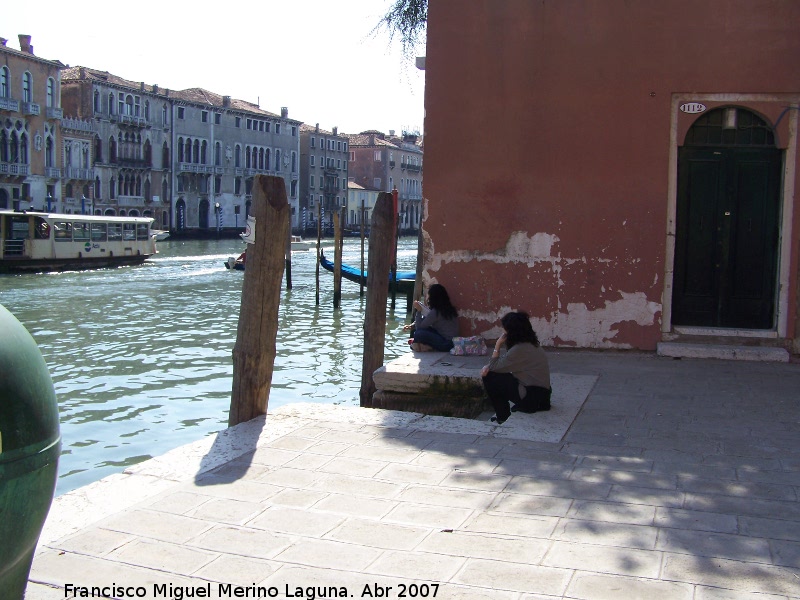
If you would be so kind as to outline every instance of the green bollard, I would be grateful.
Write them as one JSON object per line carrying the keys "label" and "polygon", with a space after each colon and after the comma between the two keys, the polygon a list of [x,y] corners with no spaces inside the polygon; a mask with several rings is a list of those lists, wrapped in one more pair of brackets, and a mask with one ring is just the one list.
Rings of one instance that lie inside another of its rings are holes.
{"label": "green bollard", "polygon": [[52,501],[57,475],[57,466],[61,444],[56,396],[48,369],[36,343],[21,323],[0,304],[0,598],[7,600],[21,600],[24,596],[34,552]]}

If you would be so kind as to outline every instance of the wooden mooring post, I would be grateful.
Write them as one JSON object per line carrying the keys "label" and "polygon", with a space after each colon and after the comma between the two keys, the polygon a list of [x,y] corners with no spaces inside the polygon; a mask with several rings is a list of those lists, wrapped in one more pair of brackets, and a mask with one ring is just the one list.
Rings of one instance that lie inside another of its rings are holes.
{"label": "wooden mooring post", "polygon": [[281,286],[285,261],[285,252],[289,221],[285,212],[290,211],[283,177],[256,175],[253,184],[253,214],[255,218],[255,243],[248,245],[236,342],[233,351],[233,385],[228,425],[232,426],[252,419],[266,413],[267,409],[276,353],[276,342]]}
{"label": "wooden mooring post", "polygon": [[365,312],[363,360],[362,365],[362,381],[359,395],[361,407],[372,407],[372,399],[376,390],[372,375],[383,363],[384,355],[387,301],[388,293],[386,282],[389,276],[394,240],[394,223],[392,194],[387,192],[381,192],[378,197],[371,220],[368,248],[367,293]]}
{"label": "wooden mooring post", "polygon": [[341,303],[342,269],[342,228],[340,211],[333,211],[332,216],[334,228],[334,281],[333,308],[340,308]]}
{"label": "wooden mooring post", "polygon": [[291,211],[291,205],[287,213],[288,224],[285,251],[285,263],[286,285],[287,290],[292,290],[292,254],[291,247],[292,235],[291,218],[292,220]]}

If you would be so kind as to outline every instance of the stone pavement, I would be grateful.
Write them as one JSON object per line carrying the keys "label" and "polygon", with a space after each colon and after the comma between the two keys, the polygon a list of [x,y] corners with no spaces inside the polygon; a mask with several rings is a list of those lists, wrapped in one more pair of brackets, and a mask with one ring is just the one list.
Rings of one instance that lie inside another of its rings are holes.
{"label": "stone pavement", "polygon": [[27,600],[75,597],[64,586],[109,587],[108,596],[159,598],[352,597],[529,600],[549,598],[602,599],[770,600],[800,598],[800,366],[795,363],[750,363],[694,359],[675,360],[650,354],[549,351],[553,373],[598,378],[573,423],[561,441],[535,441],[509,427],[519,414],[500,427],[481,421],[327,405],[297,404],[178,449],[55,500],[31,572]]}

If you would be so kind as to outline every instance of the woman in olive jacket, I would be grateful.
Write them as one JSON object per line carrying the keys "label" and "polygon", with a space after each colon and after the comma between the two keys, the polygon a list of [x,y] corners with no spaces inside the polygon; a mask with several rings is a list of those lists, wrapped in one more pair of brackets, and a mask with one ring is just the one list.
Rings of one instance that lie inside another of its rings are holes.
{"label": "woman in olive jacket", "polygon": [[[496,415],[490,419],[498,424],[505,422],[512,412],[518,411],[528,413],[550,410],[551,386],[548,360],[530,323],[528,314],[523,312],[509,312],[500,320],[504,332],[497,341],[490,361],[481,371],[484,388],[493,405]],[[502,345],[506,346],[506,352],[501,356]],[[510,403],[515,404],[512,409]]]}

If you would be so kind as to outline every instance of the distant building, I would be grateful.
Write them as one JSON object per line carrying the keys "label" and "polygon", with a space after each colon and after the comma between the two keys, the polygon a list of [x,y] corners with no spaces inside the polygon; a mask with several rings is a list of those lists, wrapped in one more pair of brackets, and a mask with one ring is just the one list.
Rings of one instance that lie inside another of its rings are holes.
{"label": "distant building", "polygon": [[[321,130],[317,123],[315,126],[301,125],[300,145],[301,167],[300,201],[300,228],[305,235],[316,232],[318,220],[321,216],[323,234],[332,235],[333,228],[332,213],[346,205],[348,175],[349,141],[347,135],[339,134],[337,126],[330,131]],[[343,225],[347,226],[346,218]]]}
{"label": "distant building", "polygon": [[360,227],[363,220],[366,229],[368,232],[372,213],[381,190],[372,189],[362,186],[350,180],[348,184],[347,217],[347,222],[349,227],[360,231]]}
{"label": "distant building", "polygon": [[350,141],[350,178],[362,187],[388,192],[396,188],[398,192],[398,200],[399,224],[401,232],[410,233],[418,230],[422,213],[422,196],[423,152],[418,134],[406,132],[397,137],[392,129],[388,136],[379,131],[370,130],[354,135],[348,136]]}
{"label": "distant building", "polygon": [[64,66],[60,61],[39,58],[34,55],[30,35],[19,35],[20,51],[6,46],[7,40],[0,37],[0,208],[28,209],[33,207],[42,208],[58,205],[60,200],[61,164],[61,137],[59,124],[62,114],[60,106],[60,71]]}
{"label": "distant building", "polygon": [[[263,110],[256,105],[198,88],[176,91],[127,80],[112,74],[84,67],[65,69],[62,78],[62,101],[66,114],[78,123],[88,122],[93,136],[93,182],[90,201],[95,213],[153,216],[160,226],[176,232],[209,231],[243,227],[250,209],[253,177],[260,173],[279,175],[286,181],[288,201],[292,205],[293,225],[297,225],[299,168],[299,121],[288,120],[288,109],[283,108],[280,115]],[[84,180],[75,180],[67,203],[77,206],[86,186]]]}

